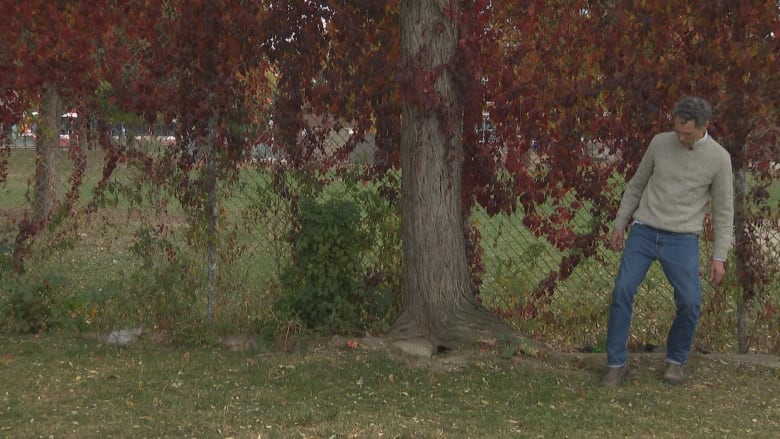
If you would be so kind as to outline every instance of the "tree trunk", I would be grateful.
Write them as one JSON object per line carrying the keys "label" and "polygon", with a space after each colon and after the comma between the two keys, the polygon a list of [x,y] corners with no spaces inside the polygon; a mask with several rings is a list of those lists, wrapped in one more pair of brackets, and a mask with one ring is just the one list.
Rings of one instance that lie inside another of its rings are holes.
{"label": "tree trunk", "polygon": [[394,327],[394,334],[402,338],[424,338],[438,347],[453,348],[485,336],[483,330],[508,332],[508,326],[478,305],[471,291],[465,241],[461,194],[463,108],[455,84],[455,57],[458,41],[457,2],[446,0],[403,0],[401,6],[401,53],[405,77],[401,139],[402,184],[404,307]]}
{"label": "tree trunk", "polygon": [[15,240],[14,255],[14,270],[19,273],[24,272],[24,263],[30,238],[34,236],[50,222],[52,214],[58,206],[60,183],[57,165],[57,155],[59,147],[59,138],[62,107],[60,98],[54,86],[44,85],[42,92],[40,106],[40,116],[36,149],[36,161],[34,181],[34,190],[32,202],[32,214],[19,222],[19,232]]}
{"label": "tree trunk", "polygon": [[54,87],[48,85],[43,88],[41,99],[41,106],[39,130],[39,136],[36,146],[35,188],[34,192],[32,220],[41,226],[46,224],[56,206],[59,180],[56,164],[57,151],[59,147],[59,139],[62,108],[61,101]]}
{"label": "tree trunk", "polygon": [[218,175],[218,161],[216,144],[217,140],[217,117],[216,113],[211,116],[209,121],[207,145],[207,161],[206,166],[208,199],[206,208],[207,222],[207,256],[208,266],[207,289],[207,322],[212,326],[216,321],[216,310],[218,298],[217,284],[218,274],[217,262],[218,258],[217,244],[218,238]]}

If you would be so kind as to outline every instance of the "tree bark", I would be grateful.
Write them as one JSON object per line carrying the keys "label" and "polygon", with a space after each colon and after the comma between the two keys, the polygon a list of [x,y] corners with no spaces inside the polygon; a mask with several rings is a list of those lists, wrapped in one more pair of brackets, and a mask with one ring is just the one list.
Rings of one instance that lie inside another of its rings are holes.
{"label": "tree bark", "polygon": [[403,0],[401,6],[401,54],[405,79],[401,136],[404,304],[401,315],[395,323],[393,333],[401,338],[425,338],[437,347],[452,348],[484,337],[484,332],[509,331],[508,327],[478,304],[471,292],[464,231],[461,191],[463,108],[455,82],[455,60],[458,43],[458,3],[447,0]]}
{"label": "tree bark", "polygon": [[59,147],[59,138],[62,107],[60,98],[55,87],[46,84],[42,90],[40,106],[40,115],[36,148],[36,161],[34,181],[34,189],[31,214],[19,222],[19,232],[16,237],[14,251],[14,270],[19,273],[24,272],[24,262],[30,238],[34,236],[42,229],[48,225],[55,210],[60,202],[59,177],[57,166],[57,154]]}
{"label": "tree bark", "polygon": [[59,145],[59,140],[62,106],[60,98],[56,90],[53,86],[48,85],[43,88],[41,99],[41,108],[38,140],[36,146],[36,157],[35,186],[32,217],[34,222],[42,226],[46,224],[57,204],[59,179],[56,164],[56,156]]}
{"label": "tree bark", "polygon": [[209,120],[208,137],[206,144],[207,154],[207,186],[208,196],[206,209],[207,221],[207,256],[208,266],[207,289],[207,322],[212,326],[216,321],[216,311],[218,296],[217,280],[218,276],[218,253],[217,249],[218,233],[218,217],[219,213],[218,206],[218,161],[216,144],[217,140],[217,115],[213,114]]}

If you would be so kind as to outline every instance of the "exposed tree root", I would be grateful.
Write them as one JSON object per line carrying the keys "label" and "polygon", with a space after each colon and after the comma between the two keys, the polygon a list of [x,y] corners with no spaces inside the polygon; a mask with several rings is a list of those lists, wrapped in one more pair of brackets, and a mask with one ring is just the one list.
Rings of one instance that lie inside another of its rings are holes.
{"label": "exposed tree root", "polygon": [[418,322],[412,313],[408,312],[401,313],[389,335],[397,339],[424,339],[433,345],[438,352],[473,348],[479,344],[492,343],[505,343],[509,345],[515,345],[517,352],[532,355],[537,355],[545,349],[537,342],[522,335],[485,309],[477,306],[469,306],[449,316],[444,321],[430,322]]}

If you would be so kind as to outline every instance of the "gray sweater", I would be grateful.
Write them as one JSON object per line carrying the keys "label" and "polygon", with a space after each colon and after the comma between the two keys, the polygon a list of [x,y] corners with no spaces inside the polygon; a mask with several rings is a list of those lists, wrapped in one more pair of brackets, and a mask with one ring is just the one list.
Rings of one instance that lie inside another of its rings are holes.
{"label": "gray sweater", "polygon": [[704,226],[704,220],[708,202],[712,200],[711,206],[714,237],[713,259],[726,260],[732,240],[734,211],[733,206],[733,177],[729,153],[707,134],[689,149],[678,142],[675,132],[666,132],[657,135],[653,138],[636,172],[626,186],[614,224],[616,229],[624,229],[632,217],[639,222],[668,232],[702,234]]}

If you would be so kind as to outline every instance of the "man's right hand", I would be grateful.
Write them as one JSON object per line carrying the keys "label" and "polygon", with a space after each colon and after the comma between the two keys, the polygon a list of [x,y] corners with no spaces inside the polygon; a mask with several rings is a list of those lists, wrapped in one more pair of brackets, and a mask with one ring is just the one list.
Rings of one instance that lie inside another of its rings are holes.
{"label": "man's right hand", "polygon": [[625,230],[623,229],[615,229],[612,233],[610,241],[611,246],[613,250],[618,251],[623,251]]}

